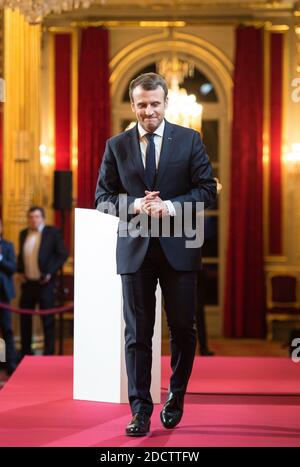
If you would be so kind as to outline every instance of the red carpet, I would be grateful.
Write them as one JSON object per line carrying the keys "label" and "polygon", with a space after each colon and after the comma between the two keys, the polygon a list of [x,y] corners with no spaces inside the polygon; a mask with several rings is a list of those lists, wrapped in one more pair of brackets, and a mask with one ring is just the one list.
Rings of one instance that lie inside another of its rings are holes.
{"label": "red carpet", "polygon": [[[191,392],[214,394],[261,394],[300,395],[300,364],[293,363],[291,359],[274,357],[226,357],[200,358],[198,357],[194,365],[192,377],[189,382],[188,391]],[[162,367],[162,387],[167,390],[171,373],[168,358],[163,358]]]}
{"label": "red carpet", "polygon": [[[154,447],[247,446],[300,446],[300,364],[296,364],[285,358],[252,358],[226,357],[200,358],[196,359],[185,405],[185,412],[180,425],[172,430],[167,430],[162,427],[159,420],[160,405],[156,405],[152,418],[151,435],[143,438],[128,438],[122,433],[131,416],[127,405],[88,402],[72,400],[72,357],[27,357],[0,393],[0,446],[87,446],[130,447],[134,446]],[[163,357],[163,387],[168,387],[169,357]],[[163,402],[167,391],[163,391]]]}

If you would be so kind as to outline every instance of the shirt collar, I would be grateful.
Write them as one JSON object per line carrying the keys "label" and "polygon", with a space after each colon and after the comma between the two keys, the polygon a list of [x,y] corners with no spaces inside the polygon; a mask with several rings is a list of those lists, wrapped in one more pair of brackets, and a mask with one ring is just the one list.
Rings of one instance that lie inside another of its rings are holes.
{"label": "shirt collar", "polygon": [[29,229],[30,232],[40,232],[40,234],[43,230],[45,226],[45,225],[43,222],[38,228],[37,230],[33,229]]}
{"label": "shirt collar", "polygon": [[[165,119],[163,119],[163,120],[159,126],[155,131],[155,135],[157,135],[161,137],[163,137],[164,130],[165,124]],[[139,122],[138,123],[138,130],[140,139],[144,137],[148,132],[143,128]]]}

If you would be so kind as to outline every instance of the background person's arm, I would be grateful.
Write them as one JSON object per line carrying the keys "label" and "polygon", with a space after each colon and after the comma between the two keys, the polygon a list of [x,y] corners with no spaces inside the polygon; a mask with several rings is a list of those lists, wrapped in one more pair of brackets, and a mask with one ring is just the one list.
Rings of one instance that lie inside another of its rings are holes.
{"label": "background person's arm", "polygon": [[54,241],[54,246],[51,259],[47,268],[47,271],[43,271],[44,276],[50,275],[49,281],[53,275],[61,268],[68,257],[68,253],[65,246],[64,241],[61,234],[59,230],[55,228],[53,231],[53,235],[55,236]]}
{"label": "background person's arm", "polygon": [[0,262],[0,270],[1,270],[7,274],[11,275],[15,273],[17,268],[16,261],[15,253],[14,251],[14,247],[12,243],[8,243],[7,251],[6,255],[2,255],[2,258]]}

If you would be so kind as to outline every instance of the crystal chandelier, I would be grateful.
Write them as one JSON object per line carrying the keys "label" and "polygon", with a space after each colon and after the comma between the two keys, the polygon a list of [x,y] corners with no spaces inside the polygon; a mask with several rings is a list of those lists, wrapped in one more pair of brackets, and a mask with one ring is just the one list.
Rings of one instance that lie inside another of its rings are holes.
{"label": "crystal chandelier", "polygon": [[23,14],[27,21],[31,24],[35,24],[40,23],[47,14],[52,13],[60,13],[64,11],[69,11],[80,7],[87,8],[92,4],[92,0],[0,0],[0,8],[7,7],[13,9],[18,9],[22,15]]}
{"label": "crystal chandelier", "polygon": [[175,52],[171,56],[171,57],[160,60],[157,65],[158,71],[166,80],[169,88],[168,99],[168,106],[166,110],[166,117],[170,122],[195,129],[200,132],[203,107],[202,105],[198,103],[194,94],[189,95],[186,90],[180,86],[186,77],[193,76],[194,70],[194,65],[190,63],[179,60]]}
{"label": "crystal chandelier", "polygon": [[175,52],[174,51],[170,57],[161,59],[158,64],[158,70],[159,74],[163,75],[167,82],[170,88],[177,88],[184,80],[188,76],[193,76],[194,72],[194,65],[190,63],[179,60]]}

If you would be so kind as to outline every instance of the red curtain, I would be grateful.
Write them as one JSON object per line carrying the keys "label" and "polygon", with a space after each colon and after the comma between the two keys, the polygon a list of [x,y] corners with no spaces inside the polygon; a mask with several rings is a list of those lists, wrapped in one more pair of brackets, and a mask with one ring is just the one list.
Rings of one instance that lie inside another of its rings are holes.
{"label": "red curtain", "polygon": [[55,166],[57,170],[70,170],[71,132],[71,38],[70,34],[57,34],[55,37],[55,136],[56,158]]}
{"label": "red curtain", "polygon": [[[71,34],[56,34],[55,37],[55,170],[70,170],[71,164]],[[71,230],[70,213],[66,213],[64,233],[64,237],[67,247],[70,248],[71,240]],[[60,212],[56,212],[55,221],[57,226],[61,226],[62,221]]]}
{"label": "red curtain", "polygon": [[79,70],[78,117],[78,206],[84,208],[90,208],[94,207],[94,200],[95,190],[99,167],[105,146],[106,139],[110,136],[110,101],[109,78],[109,64],[108,31],[101,28],[87,28],[82,31]]}
{"label": "red curtain", "polygon": [[282,91],[283,69],[283,35],[280,33],[271,33],[271,40],[270,67],[270,151],[269,168],[270,168],[269,179],[269,255],[278,255],[282,254],[282,185],[281,162],[282,134]]}
{"label": "red curtain", "polygon": [[2,219],[2,213],[3,205],[2,207],[3,201],[3,114],[4,110],[3,105],[4,104],[0,103],[0,216]]}
{"label": "red curtain", "polygon": [[256,338],[263,337],[265,333],[265,292],[263,266],[263,198],[262,194],[263,184],[262,149],[263,97],[263,40],[262,31],[253,27],[239,27],[236,32],[236,50],[234,80],[232,136],[230,187],[230,203],[225,295],[224,320],[224,335],[230,337],[251,337]]}

